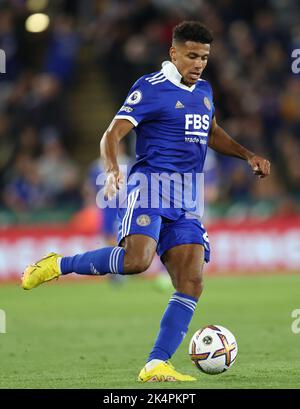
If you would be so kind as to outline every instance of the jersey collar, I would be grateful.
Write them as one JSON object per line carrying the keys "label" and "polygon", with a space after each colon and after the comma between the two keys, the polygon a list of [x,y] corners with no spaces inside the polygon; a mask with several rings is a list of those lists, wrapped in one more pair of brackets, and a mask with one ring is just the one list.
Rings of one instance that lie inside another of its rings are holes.
{"label": "jersey collar", "polygon": [[195,84],[190,87],[187,86],[182,83],[181,82],[182,77],[176,67],[172,62],[168,61],[164,61],[162,64],[162,70],[161,70],[167,79],[172,83],[178,87],[188,91],[191,92],[195,89],[196,85],[197,84]]}

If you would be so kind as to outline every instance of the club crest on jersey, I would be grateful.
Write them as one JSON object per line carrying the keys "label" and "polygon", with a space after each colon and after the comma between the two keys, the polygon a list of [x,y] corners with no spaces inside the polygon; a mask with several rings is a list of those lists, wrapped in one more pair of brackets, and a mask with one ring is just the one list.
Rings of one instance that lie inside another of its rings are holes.
{"label": "club crest on jersey", "polygon": [[139,215],[136,220],[136,222],[139,226],[144,227],[148,226],[151,222],[151,218],[148,215],[144,214],[143,215]]}
{"label": "club crest on jersey", "polygon": [[137,104],[141,101],[142,97],[142,92],[139,90],[135,90],[137,91],[132,92],[128,97],[126,101],[127,104],[133,105]]}
{"label": "club crest on jersey", "polygon": [[211,111],[211,104],[208,98],[206,97],[204,97],[204,101],[203,99],[205,105],[209,111],[210,109]]}

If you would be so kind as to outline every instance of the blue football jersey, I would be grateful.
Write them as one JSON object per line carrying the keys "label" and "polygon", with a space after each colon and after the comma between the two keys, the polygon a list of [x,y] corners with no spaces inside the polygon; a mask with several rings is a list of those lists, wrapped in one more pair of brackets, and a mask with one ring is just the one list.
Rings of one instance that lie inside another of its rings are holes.
{"label": "blue football jersey", "polygon": [[[123,105],[115,117],[121,119],[127,119],[134,125],[137,137],[136,144],[136,153],[137,161],[131,169],[128,180],[130,185],[138,172],[144,174],[148,180],[148,192],[145,196],[145,207],[152,207],[157,205],[147,203],[151,195],[159,198],[160,214],[173,220],[180,215],[180,208],[201,218],[203,211],[203,180],[197,177],[202,174],[207,150],[209,133],[214,112],[214,106],[211,86],[207,81],[200,79],[197,83],[190,87],[181,83],[181,76],[173,63],[167,61],[163,63],[162,70],[142,77],[133,85]],[[176,176],[174,183],[168,179],[169,175]],[[161,185],[167,186],[170,182],[170,191]],[[183,177],[178,179],[178,175]]]}
{"label": "blue football jersey", "polygon": [[137,162],[130,172],[141,171],[145,167],[152,170],[177,172],[182,174],[192,172],[202,172],[206,154],[211,123],[214,113],[212,89],[208,82],[201,79],[194,85],[189,87],[181,83],[181,76],[173,63],[167,61],[162,64],[162,70],[142,77],[132,86],[124,104],[114,118],[127,119],[134,124],[137,137],[136,146]]}

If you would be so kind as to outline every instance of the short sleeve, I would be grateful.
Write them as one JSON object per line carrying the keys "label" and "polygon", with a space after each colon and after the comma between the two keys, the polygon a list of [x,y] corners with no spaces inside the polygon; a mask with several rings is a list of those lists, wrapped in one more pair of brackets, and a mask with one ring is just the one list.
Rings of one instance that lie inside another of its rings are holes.
{"label": "short sleeve", "polygon": [[142,77],[132,86],[127,96],[123,105],[117,113],[114,119],[126,119],[130,121],[136,128],[140,122],[141,122],[153,119],[157,110],[157,97],[153,88],[149,83],[144,80],[144,77]]}

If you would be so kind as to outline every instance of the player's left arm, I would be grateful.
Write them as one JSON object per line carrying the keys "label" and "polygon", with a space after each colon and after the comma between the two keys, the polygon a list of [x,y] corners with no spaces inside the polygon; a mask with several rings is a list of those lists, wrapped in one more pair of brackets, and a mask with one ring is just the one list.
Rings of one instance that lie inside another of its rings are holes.
{"label": "player's left arm", "polygon": [[210,132],[209,141],[208,146],[212,149],[219,153],[230,156],[236,157],[247,161],[251,167],[254,174],[259,176],[260,178],[264,178],[270,174],[270,163],[267,159],[263,158],[248,150],[243,146],[230,137],[224,129],[218,125],[215,116],[214,116],[212,120],[212,124]]}

